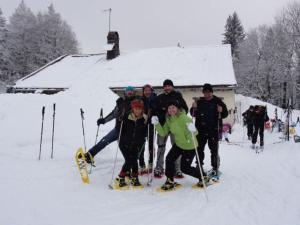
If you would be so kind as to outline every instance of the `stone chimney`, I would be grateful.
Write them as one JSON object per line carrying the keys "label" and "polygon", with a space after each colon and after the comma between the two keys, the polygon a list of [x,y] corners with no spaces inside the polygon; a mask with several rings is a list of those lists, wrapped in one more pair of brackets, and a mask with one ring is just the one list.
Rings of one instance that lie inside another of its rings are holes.
{"label": "stone chimney", "polygon": [[113,59],[120,55],[119,44],[119,36],[118,32],[114,31],[110,31],[107,36],[107,43],[108,45],[112,45],[112,48],[109,50],[107,50],[107,54],[106,59],[109,60]]}

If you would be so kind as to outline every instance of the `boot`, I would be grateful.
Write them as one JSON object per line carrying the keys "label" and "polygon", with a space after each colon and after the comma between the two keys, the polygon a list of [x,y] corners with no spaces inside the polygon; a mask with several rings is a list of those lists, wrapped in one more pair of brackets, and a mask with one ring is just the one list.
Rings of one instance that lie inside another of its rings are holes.
{"label": "boot", "polygon": [[142,175],[147,174],[148,171],[145,166],[141,166],[139,170],[140,174]]}
{"label": "boot", "polygon": [[119,187],[124,187],[128,186],[128,185],[125,180],[125,177],[119,175],[116,179],[116,180],[118,183]]}
{"label": "boot", "polygon": [[141,187],[142,186],[137,176],[136,177],[132,177],[131,181],[131,185],[135,187]]}
{"label": "boot", "polygon": [[181,171],[177,171],[175,175],[176,180],[177,179],[181,179],[185,177],[184,176],[182,172]]}
{"label": "boot", "polygon": [[203,183],[202,179],[199,179],[199,182],[197,184],[198,187],[203,188],[204,187],[204,182],[206,184],[206,187],[208,182],[209,184],[210,178],[209,176],[204,176],[204,181]]}
{"label": "boot", "polygon": [[154,170],[154,177],[158,178],[162,178],[163,174],[164,173],[160,170]]}
{"label": "boot", "polygon": [[175,188],[176,186],[176,184],[173,179],[169,178],[168,177],[165,183],[161,188],[161,189],[166,190],[170,190]]}

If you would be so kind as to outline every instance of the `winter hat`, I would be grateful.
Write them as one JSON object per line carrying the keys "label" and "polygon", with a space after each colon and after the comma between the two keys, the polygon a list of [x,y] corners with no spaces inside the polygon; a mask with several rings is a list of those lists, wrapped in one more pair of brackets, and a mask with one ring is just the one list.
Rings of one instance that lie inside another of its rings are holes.
{"label": "winter hat", "polygon": [[175,99],[171,99],[171,100],[167,102],[167,107],[168,107],[172,105],[176,106],[177,108],[181,108],[179,101]]}
{"label": "winter hat", "polygon": [[174,86],[172,80],[168,79],[166,79],[165,81],[164,79],[163,86],[164,87],[167,85]]}
{"label": "winter hat", "polygon": [[131,86],[127,86],[125,89],[125,93],[126,93],[130,91],[135,91],[135,88]]}
{"label": "winter hat", "polygon": [[206,82],[203,86],[202,92],[208,91],[213,93],[213,89],[211,85],[212,84],[207,83]]}
{"label": "winter hat", "polygon": [[132,110],[133,108],[137,108],[144,109],[144,104],[142,100],[138,99],[135,99],[131,101],[131,106]]}
{"label": "winter hat", "polygon": [[142,89],[144,93],[144,89],[146,88],[150,88],[153,92],[153,89],[151,85],[150,84],[146,84],[142,87],[144,88]]}

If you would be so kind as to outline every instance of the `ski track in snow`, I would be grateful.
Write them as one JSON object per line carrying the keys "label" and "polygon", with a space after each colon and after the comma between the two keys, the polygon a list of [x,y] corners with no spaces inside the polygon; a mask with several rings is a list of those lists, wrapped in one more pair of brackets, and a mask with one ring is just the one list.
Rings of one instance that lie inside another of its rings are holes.
{"label": "ski track in snow", "polygon": [[[0,117],[1,124],[0,131],[0,162],[1,178],[0,193],[1,210],[0,225],[18,225],[31,224],[45,225],[70,224],[74,225],[115,224],[129,225],[140,223],[146,225],[154,223],[168,225],[180,224],[185,225],[203,224],[208,225],[265,225],[300,224],[300,171],[299,167],[300,159],[300,146],[292,141],[274,144],[280,134],[265,132],[265,150],[257,155],[247,141],[240,146],[221,143],[220,151],[222,176],[221,182],[207,188],[208,202],[206,200],[204,191],[190,188],[197,180],[187,176],[179,181],[184,187],[176,191],[168,193],[158,193],[153,190],[161,185],[166,179],[154,179],[152,186],[139,190],[115,191],[108,188],[112,173],[113,161],[117,147],[116,142],[110,145],[95,157],[96,167],[90,176],[91,181],[89,185],[82,184],[74,159],[75,151],[83,142],[79,110],[81,106],[85,111],[85,125],[88,148],[94,143],[96,129],[95,122],[99,113],[92,101],[80,105],[84,100],[79,97],[58,95],[54,96],[18,95],[0,95],[1,104]],[[50,160],[52,119],[52,102],[57,102],[56,131],[55,135],[54,160]],[[44,131],[41,162],[37,160],[39,148],[41,121],[41,107],[46,104]],[[234,126],[233,134],[229,137],[233,141],[243,141],[243,128],[238,124]],[[114,123],[112,122],[100,128],[99,139],[113,127]],[[116,177],[124,161],[119,151],[115,175]],[[210,152],[206,149],[205,169],[210,169]],[[113,109],[114,102],[110,99],[111,103],[104,103],[102,107]],[[148,176],[141,176],[141,182],[146,184]]]}

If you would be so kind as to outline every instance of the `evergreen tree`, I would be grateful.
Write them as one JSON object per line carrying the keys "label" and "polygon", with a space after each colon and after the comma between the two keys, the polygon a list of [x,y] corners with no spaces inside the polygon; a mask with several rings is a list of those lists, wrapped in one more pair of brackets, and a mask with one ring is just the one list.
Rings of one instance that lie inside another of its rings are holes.
{"label": "evergreen tree", "polygon": [[26,75],[38,68],[37,64],[35,60],[35,52],[37,48],[37,44],[38,34],[36,28],[37,21],[35,16],[29,8],[25,4],[23,0],[17,8],[12,16],[10,17],[8,27],[8,38],[7,40],[10,58],[13,66],[11,69],[15,77],[12,79],[17,79]]}
{"label": "evergreen tree", "polygon": [[224,44],[230,44],[231,46],[232,57],[238,58],[238,48],[240,43],[244,40],[245,36],[244,29],[238,16],[236,12],[234,12],[232,16],[230,15],[227,19],[225,27],[224,40],[221,42]]}
{"label": "evergreen tree", "polygon": [[41,66],[50,61],[62,55],[67,54],[74,54],[78,53],[78,43],[75,35],[70,26],[66,22],[62,20],[60,14],[55,11],[53,4],[48,7],[48,12],[44,14],[39,13],[37,17],[39,34],[40,38],[39,43],[39,52],[37,53],[40,66]]}
{"label": "evergreen tree", "polygon": [[7,73],[7,56],[6,39],[7,35],[6,20],[2,14],[2,11],[0,7],[0,80],[4,81]]}

